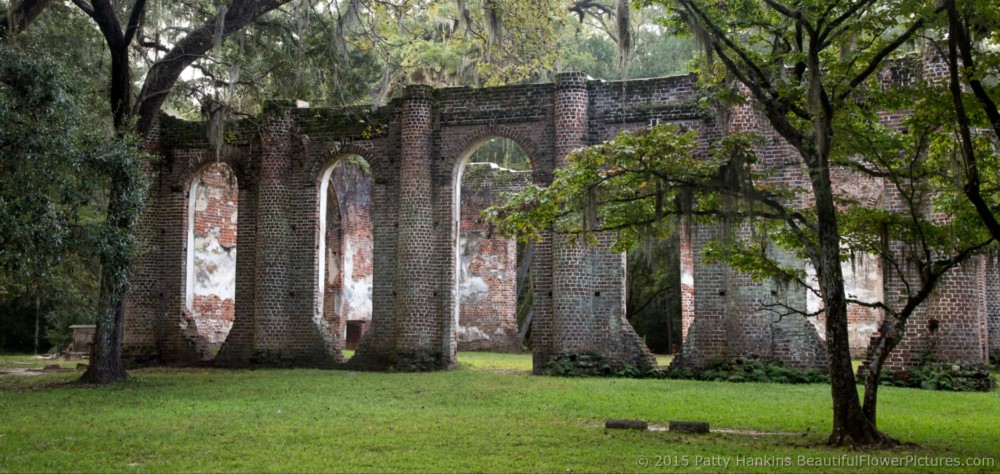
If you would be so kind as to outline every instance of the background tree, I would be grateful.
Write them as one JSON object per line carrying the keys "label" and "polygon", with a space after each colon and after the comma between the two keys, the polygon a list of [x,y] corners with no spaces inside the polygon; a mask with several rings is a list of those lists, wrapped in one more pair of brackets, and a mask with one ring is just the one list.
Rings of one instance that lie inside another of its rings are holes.
{"label": "background tree", "polygon": [[7,6],[2,10],[3,16],[0,20],[0,40],[4,40],[21,32],[41,14],[50,4],[52,0],[24,0],[14,5]]}
{"label": "background tree", "polygon": [[[146,11],[146,0],[135,0],[126,7],[103,0],[72,0],[74,4],[94,21],[104,38],[109,55],[110,68],[108,100],[112,125],[122,139],[134,131],[143,138],[149,132],[155,117],[174,84],[185,69],[224,37],[242,28],[259,17],[286,2],[263,0],[233,0],[220,7],[217,13],[204,22],[191,28],[145,73],[142,87],[137,97],[133,88],[131,46],[142,26]],[[142,177],[125,168],[111,168],[106,220],[116,228],[122,245],[113,248],[121,251],[101,252],[101,284],[93,359],[81,380],[86,382],[103,383],[121,380],[127,377],[120,352],[124,310],[124,295],[127,290],[127,277],[130,255],[125,251],[131,230],[138,216],[142,190]],[[120,20],[123,15],[127,18],[123,25]]]}
{"label": "background tree", "polygon": [[939,144],[954,149],[960,172],[954,178],[995,239],[1000,239],[998,188],[998,145],[1000,141],[1000,112],[997,107],[1000,90],[995,79],[1000,71],[1000,53],[997,49],[1000,36],[995,26],[1000,19],[1000,6],[993,2],[969,0],[948,0],[943,3],[945,12],[933,38],[946,38],[932,43],[937,53],[947,61],[948,75],[932,92],[948,91],[946,94],[934,94],[928,98],[929,107],[922,110],[922,116],[927,122],[943,126]]}
{"label": "background tree", "polygon": [[[139,164],[143,157],[132,140],[116,137],[107,130],[92,126],[88,109],[89,90],[60,64],[38,51],[29,52],[0,45],[0,203],[0,268],[4,269],[0,284],[7,294],[21,295],[13,300],[15,308],[25,295],[34,309],[36,338],[41,329],[39,317],[43,309],[53,319],[76,322],[85,319],[96,300],[76,297],[93,289],[96,277],[86,268],[99,260],[132,255],[136,243],[102,218],[108,201],[98,198],[106,191],[113,176],[122,175],[141,183]],[[129,196],[132,212],[136,211],[143,194],[137,192]],[[52,336],[58,342],[64,332]]]}

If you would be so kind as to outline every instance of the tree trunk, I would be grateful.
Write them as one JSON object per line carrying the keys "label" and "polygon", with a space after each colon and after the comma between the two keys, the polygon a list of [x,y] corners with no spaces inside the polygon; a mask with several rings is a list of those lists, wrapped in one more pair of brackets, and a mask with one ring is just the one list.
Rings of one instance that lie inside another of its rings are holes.
{"label": "tree trunk", "polygon": [[34,342],[34,354],[38,356],[39,350],[39,345],[40,323],[41,316],[40,311],[40,289],[36,287],[35,304],[35,319]]}
{"label": "tree trunk", "polygon": [[[121,291],[113,291],[106,295],[102,288],[101,309],[106,308],[105,304],[115,299],[121,300],[107,311],[103,311],[98,320],[90,363],[87,370],[79,380],[83,383],[104,384],[122,381],[126,380],[128,376],[122,359],[121,348],[121,339],[124,315],[124,306],[123,295]],[[102,287],[106,286],[102,281]]]}
{"label": "tree trunk", "polygon": [[[128,377],[122,357],[122,338],[124,326],[124,299],[127,287],[127,276],[129,259],[116,251],[101,257],[102,264],[100,297],[98,306],[99,314],[96,324],[92,356],[87,370],[79,380],[85,383],[105,384],[124,380]],[[108,208],[108,220],[115,223],[118,228],[129,228],[129,219],[122,214],[127,205],[122,187],[128,185],[122,177],[113,177],[111,188],[111,198]]]}
{"label": "tree trunk", "polygon": [[111,78],[109,102],[112,110],[114,128],[120,132],[125,131],[128,124],[131,107],[132,90],[128,44],[118,44],[111,47]]}
{"label": "tree trunk", "polygon": [[[964,165],[965,179],[963,190],[994,239],[1000,240],[1000,224],[989,205],[982,196],[978,162],[972,136],[970,119],[963,101],[963,88],[959,77],[963,67],[975,71],[975,65],[968,36],[954,1],[948,3],[948,23],[949,27],[948,46],[949,90],[954,104]],[[969,79],[969,85],[991,123],[996,136],[1000,139],[1000,117],[995,104],[978,79]]]}
{"label": "tree trunk", "polygon": [[869,420],[864,414],[859,398],[851,360],[848,335],[847,304],[840,258],[840,239],[829,168],[825,159],[817,156],[806,161],[820,164],[810,169],[810,175],[816,204],[818,229],[819,263],[817,270],[820,287],[825,305],[826,326],[826,339],[833,406],[833,428],[827,444],[838,446],[847,444],[864,446],[884,444],[888,439],[877,430],[874,420]]}
{"label": "tree trunk", "polygon": [[866,369],[864,384],[864,396],[863,411],[866,418],[871,420],[874,425],[877,419],[877,404],[879,384],[884,363],[890,353],[898,343],[898,339],[893,325],[886,321],[881,330],[882,334],[876,342],[874,353],[869,365]]}

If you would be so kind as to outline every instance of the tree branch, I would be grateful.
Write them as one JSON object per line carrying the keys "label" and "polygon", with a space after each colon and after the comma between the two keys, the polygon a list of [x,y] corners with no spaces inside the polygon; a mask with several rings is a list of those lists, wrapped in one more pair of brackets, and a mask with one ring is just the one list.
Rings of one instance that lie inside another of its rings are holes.
{"label": "tree branch", "polygon": [[0,18],[0,42],[16,35],[22,31],[40,15],[50,4],[52,0],[24,0],[12,7],[12,11]]}
{"label": "tree branch", "polygon": [[872,58],[864,69],[850,81],[847,87],[836,97],[838,102],[843,100],[851,94],[855,93],[856,88],[860,86],[863,82],[881,66],[886,57],[887,57],[908,41],[923,27],[925,22],[923,18],[920,18],[888,45],[883,48]]}
{"label": "tree branch", "polygon": [[72,0],[72,2],[82,10],[86,14],[92,18],[96,20],[95,15],[95,11],[92,6],[88,4],[82,0]]}
{"label": "tree branch", "polygon": [[230,0],[225,7],[225,15],[222,19],[217,15],[192,31],[182,39],[162,58],[151,66],[140,92],[135,108],[135,113],[138,117],[137,129],[141,135],[146,136],[149,132],[154,119],[165,99],[166,95],[173,87],[182,72],[191,64],[210,50],[213,44],[214,35],[219,22],[223,21],[223,36],[227,36],[242,29],[262,15],[290,1],[291,0]]}

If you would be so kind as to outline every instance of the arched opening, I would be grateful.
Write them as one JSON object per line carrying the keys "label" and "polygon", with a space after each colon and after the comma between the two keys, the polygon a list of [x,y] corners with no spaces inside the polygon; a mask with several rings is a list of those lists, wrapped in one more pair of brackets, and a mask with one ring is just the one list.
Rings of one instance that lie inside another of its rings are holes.
{"label": "arched opening", "polygon": [[345,351],[345,356],[352,356],[370,325],[372,316],[373,251],[372,196],[372,177],[368,164],[361,156],[349,155],[338,159],[325,169],[320,178],[319,199],[318,286],[319,290],[316,322],[330,343],[336,340],[335,350]]}
{"label": "arched opening", "polygon": [[530,274],[531,244],[524,245],[498,235],[479,215],[486,208],[500,202],[504,194],[522,191],[531,181],[531,162],[527,153],[513,141],[505,138],[494,137],[481,140],[470,148],[459,165],[454,189],[455,251],[455,277],[454,328],[458,351],[477,350],[519,352],[529,337],[531,296]]}
{"label": "arched opening", "polygon": [[214,163],[202,169],[192,180],[188,196],[185,309],[182,313],[185,333],[195,342],[196,348],[204,360],[213,359],[225,341],[233,325],[235,313],[238,184],[232,169],[224,163]]}

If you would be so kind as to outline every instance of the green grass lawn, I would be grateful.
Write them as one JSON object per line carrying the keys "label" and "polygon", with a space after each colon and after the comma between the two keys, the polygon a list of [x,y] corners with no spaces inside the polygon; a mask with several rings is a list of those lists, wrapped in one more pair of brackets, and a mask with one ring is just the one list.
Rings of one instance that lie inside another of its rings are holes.
{"label": "green grass lawn", "polygon": [[[530,376],[531,355],[461,353],[459,369],[435,373],[368,373],[295,369],[287,370],[146,369],[132,371],[128,383],[98,388],[67,385],[78,373],[58,373],[30,376],[0,375],[0,472],[49,471],[350,471],[603,472],[612,471],[803,472],[800,461],[868,463],[893,459],[909,468],[861,467],[865,471],[996,472],[1000,449],[1000,393],[948,393],[883,387],[879,412],[881,429],[914,444],[896,450],[861,453],[822,446],[830,426],[830,399],[828,386]],[[689,436],[661,431],[605,431],[600,426],[605,418],[632,418],[665,425],[668,420],[707,420],[713,428],[744,431]],[[944,469],[926,464],[992,457],[993,466]],[[25,363],[27,357],[0,357],[0,368]],[[858,467],[810,468],[814,472],[857,471]],[[788,467],[748,466],[747,462],[783,464],[788,457]],[[792,434],[751,434],[749,430]]]}

